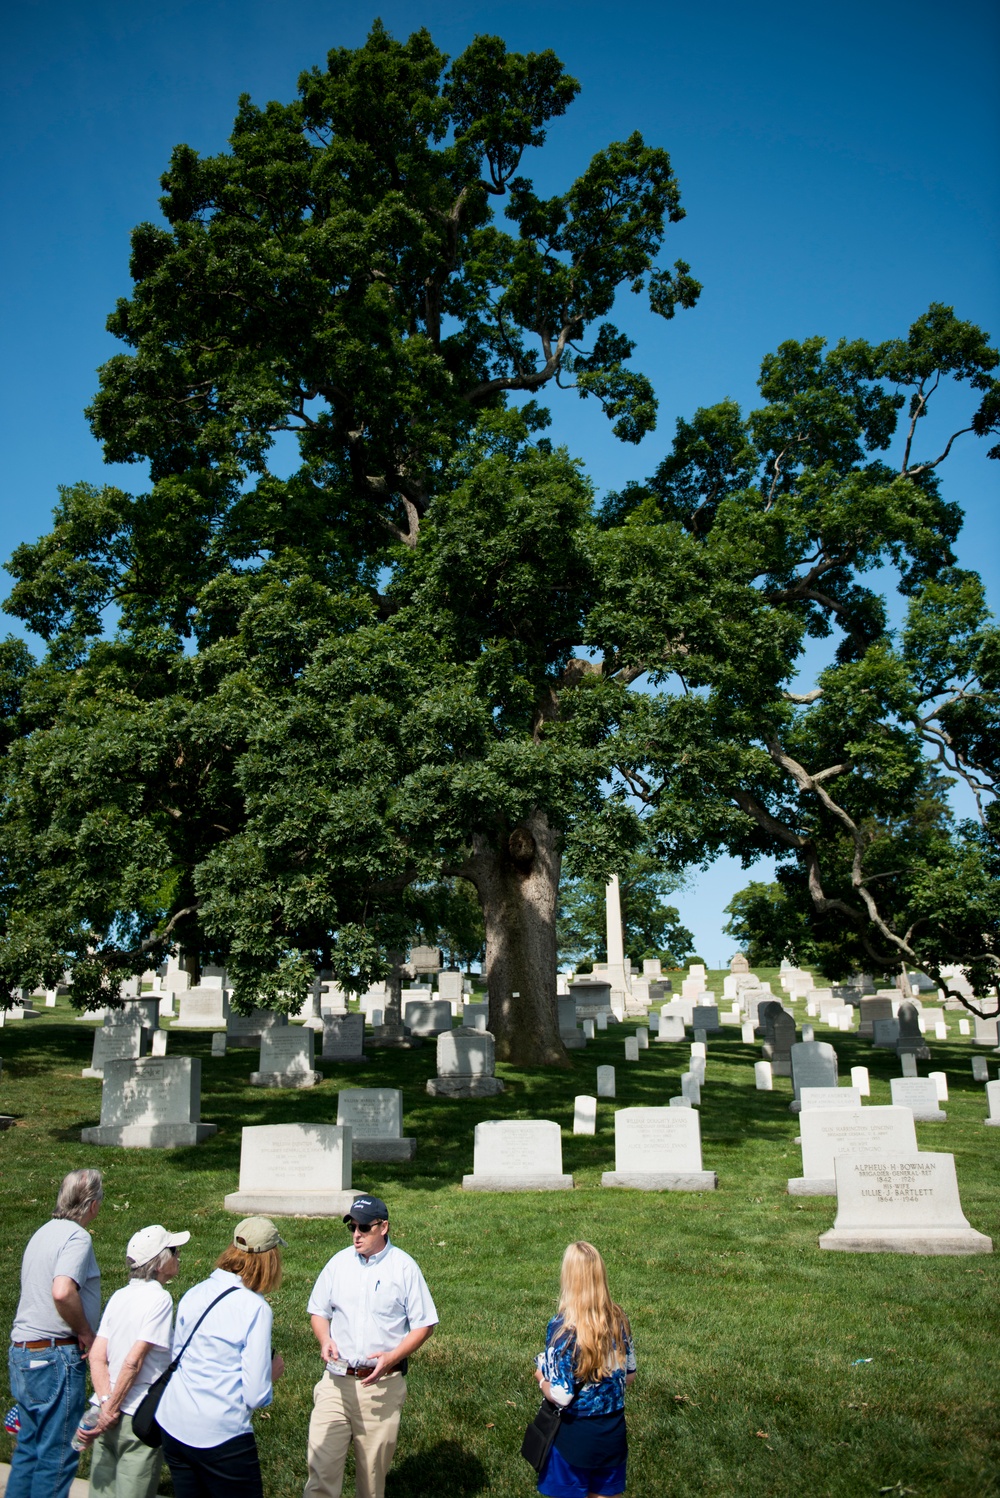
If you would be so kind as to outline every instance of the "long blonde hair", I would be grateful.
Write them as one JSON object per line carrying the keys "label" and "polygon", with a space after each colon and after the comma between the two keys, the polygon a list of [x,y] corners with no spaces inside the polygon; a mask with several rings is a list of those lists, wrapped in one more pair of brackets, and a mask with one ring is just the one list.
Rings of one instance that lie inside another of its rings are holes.
{"label": "long blonde hair", "polygon": [[566,1336],[572,1334],[575,1340],[574,1373],[583,1382],[595,1381],[624,1366],[626,1361],[626,1339],[629,1335],[629,1322],[619,1306],[611,1300],[605,1266],[600,1252],[590,1242],[578,1241],[567,1246],[562,1262],[558,1310]]}

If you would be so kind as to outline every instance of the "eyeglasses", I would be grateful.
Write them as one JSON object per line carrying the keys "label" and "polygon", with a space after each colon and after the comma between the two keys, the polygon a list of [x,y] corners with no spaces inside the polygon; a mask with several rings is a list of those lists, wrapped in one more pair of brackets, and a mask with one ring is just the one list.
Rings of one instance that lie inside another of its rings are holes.
{"label": "eyeglasses", "polygon": [[364,1234],[370,1233],[383,1224],[379,1221],[368,1224],[363,1224],[355,1222],[351,1219],[346,1225],[350,1233],[358,1232]]}

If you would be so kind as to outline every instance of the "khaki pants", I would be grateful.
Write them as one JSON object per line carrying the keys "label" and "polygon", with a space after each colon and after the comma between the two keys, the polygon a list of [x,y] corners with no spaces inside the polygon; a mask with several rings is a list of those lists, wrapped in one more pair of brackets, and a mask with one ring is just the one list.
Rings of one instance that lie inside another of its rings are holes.
{"label": "khaki pants", "polygon": [[154,1498],[158,1490],[162,1458],[161,1449],[147,1447],[133,1434],[131,1417],[123,1414],[118,1423],[100,1435],[93,1444],[90,1484],[90,1498]]}
{"label": "khaki pants", "polygon": [[396,1448],[401,1411],[406,1397],[406,1378],[393,1372],[366,1389],[356,1377],[336,1377],[326,1374],[314,1387],[314,1408],[310,1419],[308,1443],[308,1477],[303,1498],[341,1498],[346,1457],[353,1439],[355,1452],[355,1484],[357,1498],[384,1498],[386,1477]]}

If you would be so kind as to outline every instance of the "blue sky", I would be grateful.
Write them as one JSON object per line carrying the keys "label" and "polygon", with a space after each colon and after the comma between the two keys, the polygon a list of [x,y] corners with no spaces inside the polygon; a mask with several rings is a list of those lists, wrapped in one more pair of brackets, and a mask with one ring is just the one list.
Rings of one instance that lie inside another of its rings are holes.
{"label": "blue sky", "polygon": [[[565,186],[599,147],[636,129],[671,152],[689,217],[669,236],[668,257],[687,259],[705,288],[698,308],[662,325],[626,303],[624,321],[639,343],[635,362],[653,377],[661,405],[660,428],[636,449],[616,443],[592,407],[569,396],[554,405],[554,435],[585,460],[599,492],[647,475],[659,460],[678,415],[728,396],[750,404],[760,358],[785,337],[897,336],[935,299],[1000,335],[1000,10],[987,0],[960,0],[946,8],[919,0],[850,0],[837,6],[629,3],[384,4],[378,7],[269,0],[161,0],[153,7],[116,0],[25,2],[8,16],[3,62],[3,345],[0,400],[5,425],[0,557],[46,530],[58,483],[109,477],[81,413],[95,388],[95,368],[115,350],[103,323],[117,296],[128,294],[128,232],[136,222],[157,217],[158,179],[174,144],[183,141],[206,153],[222,149],[242,90],[259,102],[292,97],[299,71],[323,60],[329,47],[360,44],[376,14],[399,37],[423,25],[452,56],[478,32],[497,32],[519,51],[552,47],[583,86],[580,97],[527,167],[549,191]],[[968,437],[947,469],[946,489],[967,511],[959,559],[985,572],[994,608],[1000,603],[996,468]],[[722,906],[749,875],[723,860],[676,899],[704,957],[713,964],[732,949],[720,932]],[[141,470],[115,471],[123,488],[142,488]]]}

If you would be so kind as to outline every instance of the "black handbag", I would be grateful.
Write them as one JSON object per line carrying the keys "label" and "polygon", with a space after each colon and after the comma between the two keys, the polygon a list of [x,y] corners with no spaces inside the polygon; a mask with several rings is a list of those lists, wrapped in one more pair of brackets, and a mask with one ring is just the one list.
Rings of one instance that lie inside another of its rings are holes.
{"label": "black handbag", "polygon": [[153,1381],[132,1417],[132,1430],[140,1442],[152,1448],[159,1448],[162,1443],[162,1433],[156,1418],[159,1404],[164,1391],[194,1335],[209,1312],[224,1298],[240,1287],[230,1286],[208,1306],[199,1318],[181,1350],[166,1369]]}
{"label": "black handbag", "polygon": [[537,1473],[541,1473],[547,1461],[559,1429],[562,1412],[560,1407],[547,1399],[543,1399],[540,1409],[534,1419],[527,1427],[521,1448],[521,1454]]}

